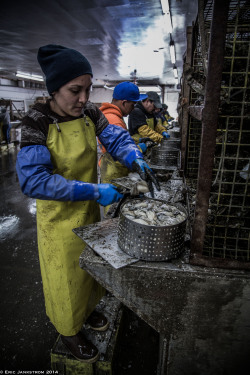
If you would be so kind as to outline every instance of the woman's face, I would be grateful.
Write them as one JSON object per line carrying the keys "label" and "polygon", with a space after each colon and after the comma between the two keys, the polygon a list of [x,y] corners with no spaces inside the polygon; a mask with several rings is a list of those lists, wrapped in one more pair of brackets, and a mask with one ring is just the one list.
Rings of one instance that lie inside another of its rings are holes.
{"label": "woman's face", "polygon": [[78,77],[70,81],[59,89],[59,90],[53,93],[53,100],[50,102],[51,108],[53,111],[61,116],[69,115],[74,117],[78,117],[82,114],[82,110],[89,98],[90,91],[92,83],[92,79],[91,75],[86,74]]}

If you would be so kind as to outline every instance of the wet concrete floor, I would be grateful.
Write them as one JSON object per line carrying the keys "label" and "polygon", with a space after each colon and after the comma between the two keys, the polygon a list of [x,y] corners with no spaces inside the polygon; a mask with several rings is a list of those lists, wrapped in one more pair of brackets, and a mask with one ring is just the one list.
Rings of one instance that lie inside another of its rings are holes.
{"label": "wet concrete floor", "polygon": [[[29,371],[42,370],[50,370],[50,352],[58,335],[45,313],[44,301],[37,248],[36,229],[36,213],[35,200],[24,196],[20,189],[15,168],[16,157],[20,146],[11,144],[11,148],[1,147],[0,156],[0,195],[1,199],[0,212],[0,294],[1,298],[0,311],[0,336],[1,340],[0,357],[0,370],[16,371],[21,370]],[[125,308],[125,327],[123,336],[118,349],[119,356],[116,362],[114,375],[154,375],[157,371],[158,349],[158,334],[145,323],[129,310]]]}

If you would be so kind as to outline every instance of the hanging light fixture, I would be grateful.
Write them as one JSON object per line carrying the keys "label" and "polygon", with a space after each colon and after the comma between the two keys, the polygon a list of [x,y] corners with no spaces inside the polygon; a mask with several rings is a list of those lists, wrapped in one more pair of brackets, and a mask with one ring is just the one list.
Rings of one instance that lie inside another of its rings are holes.
{"label": "hanging light fixture", "polygon": [[176,63],[175,50],[175,45],[173,40],[171,39],[169,46],[170,46],[170,56],[172,64],[175,64]]}
{"label": "hanging light fixture", "polygon": [[178,79],[178,73],[177,68],[174,64],[173,71],[175,79]]}
{"label": "hanging light fixture", "polygon": [[169,1],[167,0],[160,0],[161,2],[162,12],[165,13],[165,14],[170,12],[169,5]]}
{"label": "hanging light fixture", "polygon": [[37,75],[23,72],[19,71],[17,71],[16,74],[17,77],[22,78],[23,78],[31,80],[40,81],[44,81],[44,79],[41,75]]}
{"label": "hanging light fixture", "polygon": [[163,23],[166,28],[166,31],[170,33],[172,33],[173,28],[172,27],[172,21],[170,11],[169,5],[169,1],[167,0],[161,0],[161,4],[163,15]]}

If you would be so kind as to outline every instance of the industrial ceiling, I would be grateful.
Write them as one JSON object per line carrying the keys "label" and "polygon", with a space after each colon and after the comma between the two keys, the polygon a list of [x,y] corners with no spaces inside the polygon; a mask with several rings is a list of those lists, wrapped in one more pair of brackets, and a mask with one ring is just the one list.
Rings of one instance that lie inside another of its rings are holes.
{"label": "industrial ceiling", "polygon": [[[41,75],[41,71],[36,58],[38,48],[43,45],[50,44],[58,44],[78,50],[86,56],[91,63],[94,75],[93,80],[93,86],[112,85],[125,80],[132,80],[140,85],[165,85],[173,88],[179,81],[182,73],[183,57],[186,50],[186,27],[192,25],[196,18],[198,0],[38,0],[31,0],[1,0],[0,42],[0,77],[14,77],[17,71]],[[170,60],[170,43],[174,44],[176,61],[174,65]],[[174,76],[173,67],[177,68],[178,80]]]}

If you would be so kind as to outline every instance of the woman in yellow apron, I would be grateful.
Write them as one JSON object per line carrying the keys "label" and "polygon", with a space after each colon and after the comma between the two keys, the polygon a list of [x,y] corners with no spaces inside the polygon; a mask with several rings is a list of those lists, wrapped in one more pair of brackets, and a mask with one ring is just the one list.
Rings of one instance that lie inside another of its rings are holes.
{"label": "woman in yellow apron", "polygon": [[103,288],[86,272],[79,267],[79,257],[83,249],[83,242],[72,232],[73,228],[100,221],[98,204],[105,206],[119,200],[122,196],[112,184],[97,184],[97,136],[109,153],[127,167],[140,173],[142,178],[155,183],[159,189],[158,182],[145,162],[141,153],[126,131],[110,124],[100,110],[88,100],[92,81],[92,69],[87,59],[78,51],[58,45],[47,45],[38,50],[38,60],[46,78],[46,85],[51,98],[46,104],[37,103],[26,115],[22,123],[21,149],[18,154],[16,167],[21,188],[24,194],[37,199],[37,227],[39,255],[47,315],[61,336],[63,342],[76,358],[84,362],[93,363],[98,359],[98,350],[84,335],[81,329],[86,320],[93,330],[105,330],[108,326],[107,318],[93,309],[105,292]]}

